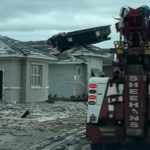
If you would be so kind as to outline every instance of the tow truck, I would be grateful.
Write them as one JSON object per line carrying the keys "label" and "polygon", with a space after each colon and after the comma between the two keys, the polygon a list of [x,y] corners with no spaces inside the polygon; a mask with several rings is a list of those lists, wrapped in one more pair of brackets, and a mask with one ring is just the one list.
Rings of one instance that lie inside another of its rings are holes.
{"label": "tow truck", "polygon": [[92,150],[112,149],[116,149],[119,147],[125,147],[133,149],[138,147],[150,149],[150,17],[150,10],[148,6],[144,5],[140,7],[135,9],[130,7],[122,7],[120,11],[120,16],[119,21],[115,24],[116,30],[119,34],[119,40],[114,42],[114,59],[112,63],[113,65],[113,78],[105,77],[93,77],[89,80],[88,105],[86,128],[86,136],[88,141],[90,141]]}

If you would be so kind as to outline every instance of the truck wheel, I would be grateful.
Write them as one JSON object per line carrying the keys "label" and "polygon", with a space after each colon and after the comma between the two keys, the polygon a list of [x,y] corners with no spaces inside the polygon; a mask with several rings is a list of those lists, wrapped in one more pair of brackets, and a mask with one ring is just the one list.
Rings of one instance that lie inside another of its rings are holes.
{"label": "truck wheel", "polygon": [[101,145],[96,143],[97,144],[91,144],[91,150],[104,150],[102,146]]}
{"label": "truck wheel", "polygon": [[96,144],[91,144],[91,150],[116,150],[116,146],[112,145],[106,146],[107,145],[104,146],[100,144],[94,143]]}

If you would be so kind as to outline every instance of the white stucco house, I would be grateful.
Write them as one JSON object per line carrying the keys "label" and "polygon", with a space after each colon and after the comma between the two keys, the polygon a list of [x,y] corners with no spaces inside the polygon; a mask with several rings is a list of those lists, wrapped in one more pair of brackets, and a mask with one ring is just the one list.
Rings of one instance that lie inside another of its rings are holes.
{"label": "white stucco house", "polygon": [[49,94],[51,98],[57,99],[73,99],[77,100],[79,99],[83,99],[87,97],[88,91],[88,83],[89,79],[93,76],[100,76],[103,71],[103,66],[102,68],[103,62],[103,58],[107,57],[107,56],[99,52],[99,49],[95,47],[87,46],[77,46],[79,47],[74,47],[68,50],[62,56],[58,57],[58,61],[49,63]]}
{"label": "white stucco house", "polygon": [[[24,43],[35,49],[37,49],[42,53],[48,55],[46,56],[51,56],[50,54],[56,55],[57,59],[57,61],[49,61],[48,72],[48,83],[47,87],[48,91],[48,99],[61,100],[77,100],[84,99],[87,97],[88,89],[88,82],[90,77],[95,76],[99,76],[104,72],[105,72],[107,76],[107,67],[104,67],[103,62],[104,58],[109,59],[109,58],[106,54],[105,50],[99,48],[95,46],[90,45],[88,46],[82,46],[72,47],[62,54],[58,54],[58,51],[54,49],[49,48],[45,41],[31,41],[26,43]],[[27,90],[28,94],[27,95],[31,92]],[[47,82],[47,78],[46,81],[44,82]]]}
{"label": "white stucco house", "polygon": [[0,36],[0,101],[11,103],[26,102],[40,102],[46,100],[48,96],[49,91],[48,76],[49,62],[54,61],[57,59],[53,56],[48,56],[43,54],[36,50],[22,44],[18,41],[2,36]]}

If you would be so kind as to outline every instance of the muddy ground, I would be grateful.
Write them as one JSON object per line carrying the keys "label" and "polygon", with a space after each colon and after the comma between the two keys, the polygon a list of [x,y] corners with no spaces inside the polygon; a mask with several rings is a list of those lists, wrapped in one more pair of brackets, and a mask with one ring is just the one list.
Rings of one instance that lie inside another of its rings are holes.
{"label": "muddy ground", "polygon": [[[27,149],[31,146],[41,141],[58,133],[64,132],[77,127],[85,126],[86,120],[86,111],[87,107],[84,102],[77,102],[59,101],[55,101],[55,103],[50,103],[44,102],[40,103],[22,104],[10,104],[0,103],[0,150],[23,150]],[[22,115],[27,111],[31,112],[25,117],[27,118],[22,118],[21,119]]]}

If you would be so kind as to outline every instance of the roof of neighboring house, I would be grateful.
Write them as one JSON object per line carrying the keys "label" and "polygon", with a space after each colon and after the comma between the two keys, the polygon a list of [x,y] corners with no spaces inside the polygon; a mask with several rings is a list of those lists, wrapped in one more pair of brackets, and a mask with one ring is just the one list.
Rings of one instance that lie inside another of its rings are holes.
{"label": "roof of neighboring house", "polygon": [[[93,56],[103,58],[103,60],[104,64],[111,61],[111,58],[110,49],[102,49],[96,46],[92,45],[79,46],[75,46],[69,49],[62,53],[57,49],[51,48],[46,44],[46,41],[31,41],[27,42],[22,42],[29,46],[35,49],[37,49],[42,53],[48,55],[55,55],[57,58],[58,59],[56,63],[55,61],[54,63],[61,64],[65,64],[82,63],[86,63],[86,60],[82,57],[79,56]],[[53,62],[49,62],[52,64]]]}
{"label": "roof of neighboring house", "polygon": [[72,55],[73,54],[67,53],[62,53],[64,54],[57,55],[57,60],[58,58],[57,62],[48,62],[51,64],[55,63],[56,64],[77,64],[86,63],[86,60],[80,58]]}
{"label": "roof of neighboring house", "polygon": [[33,48],[28,45],[27,45],[20,41],[9,38],[4,36],[0,36],[0,57],[22,57],[35,58],[44,59],[53,60],[57,60],[55,56],[49,56],[45,55],[38,50]]}
{"label": "roof of neighboring house", "polygon": [[82,46],[74,47],[70,49],[69,49],[65,52],[70,53],[74,56],[92,56],[104,58],[108,58],[108,57],[107,53],[101,52],[101,49],[98,47],[91,45],[85,45],[87,46]]}

